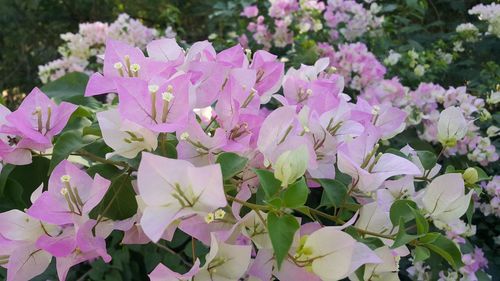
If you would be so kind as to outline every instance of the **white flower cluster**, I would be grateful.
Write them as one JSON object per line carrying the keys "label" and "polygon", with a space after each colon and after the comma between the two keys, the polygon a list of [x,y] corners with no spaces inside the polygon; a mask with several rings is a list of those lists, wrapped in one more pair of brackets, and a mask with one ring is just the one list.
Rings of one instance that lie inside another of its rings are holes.
{"label": "white flower cluster", "polygon": [[[116,39],[138,47],[144,49],[147,44],[159,35],[157,30],[144,26],[139,20],[131,18],[128,14],[120,14],[116,21],[110,24],[101,22],[85,23],[80,24],[78,33],[65,33],[60,36],[65,42],[57,49],[62,57],[44,65],[40,65],[38,75],[43,84],[59,78],[69,72],[85,72],[92,73],[98,70],[100,64],[94,64],[98,61],[99,55],[104,53],[104,46],[107,38]],[[171,34],[176,34],[170,31]]]}
{"label": "white flower cluster", "polygon": [[492,3],[488,5],[480,4],[475,6],[467,12],[472,15],[478,15],[479,19],[483,21],[487,21],[489,26],[488,27],[488,34],[492,34],[500,38],[500,4]]}

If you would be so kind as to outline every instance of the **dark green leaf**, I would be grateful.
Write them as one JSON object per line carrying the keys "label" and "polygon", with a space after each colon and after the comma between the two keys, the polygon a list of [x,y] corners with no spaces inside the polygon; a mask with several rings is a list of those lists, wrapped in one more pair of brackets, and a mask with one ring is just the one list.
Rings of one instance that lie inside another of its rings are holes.
{"label": "dark green leaf", "polygon": [[89,174],[98,174],[112,181],[111,184],[101,203],[93,210],[98,212],[96,213],[114,220],[122,220],[133,216],[137,210],[137,203],[135,197],[135,193],[131,183],[132,178],[127,174],[111,165],[99,164],[89,168]]}
{"label": "dark green leaf", "polygon": [[56,166],[62,161],[67,158],[70,154],[75,152],[80,149],[92,142],[92,138],[86,138],[82,137],[81,133],[77,131],[68,131],[59,136],[56,142],[53,149],[52,157],[50,162],[50,166],[48,172],[51,173]]}
{"label": "dark green leaf", "polygon": [[391,205],[390,212],[390,218],[393,225],[398,225],[400,221],[401,217],[405,223],[413,219],[414,218],[414,214],[412,210],[412,208],[417,208],[416,203],[412,201],[408,200],[397,200]]}
{"label": "dark green leaf", "polygon": [[429,170],[433,168],[436,165],[437,159],[436,155],[432,152],[428,151],[417,151],[417,155],[422,165],[425,170]]}
{"label": "dark green leaf", "polygon": [[269,213],[267,217],[267,221],[268,231],[273,248],[274,249],[275,257],[279,270],[282,263],[287,256],[293,241],[294,236],[296,232],[300,226],[295,217],[288,214],[286,214],[280,217],[277,216],[273,213]]}
{"label": "dark green leaf", "polygon": [[248,159],[244,157],[242,157],[234,153],[226,152],[224,152],[217,157],[217,161],[216,162],[220,164],[224,180],[230,179],[231,178],[241,172],[245,167],[248,161]]}
{"label": "dark green leaf", "polygon": [[415,219],[417,227],[417,234],[420,235],[426,234],[429,230],[429,224],[428,222],[422,214],[417,210],[413,208],[411,208],[412,213],[413,212]]}
{"label": "dark green leaf", "polygon": [[432,243],[438,238],[440,234],[435,232],[431,233],[428,233],[420,238],[419,241],[420,244],[425,244]]}
{"label": "dark green leaf", "polygon": [[96,108],[100,106],[100,103],[95,99],[91,97],[84,97],[85,89],[89,78],[86,74],[77,72],[66,74],[66,75],[58,79],[43,86],[41,89],[48,96],[57,100],[58,101],[64,101],[79,105],[84,105],[92,108]]}
{"label": "dark green leaf", "polygon": [[277,194],[281,187],[281,182],[275,178],[273,172],[266,170],[255,170],[256,173],[259,179],[259,181],[266,195],[266,197],[270,198]]}
{"label": "dark green leaf", "polygon": [[282,192],[282,196],[285,207],[292,208],[297,208],[304,205],[306,203],[309,192],[309,188],[306,183],[303,176],[301,179],[290,185]]}
{"label": "dark green leaf", "polygon": [[472,217],[474,213],[475,210],[474,205],[474,200],[470,200],[472,201],[469,204],[469,206],[466,212],[467,223],[468,222],[470,225],[472,222]]}
{"label": "dark green leaf", "polygon": [[337,180],[333,179],[319,179],[319,181],[323,188],[323,194],[327,200],[327,202],[336,207],[338,207],[344,202],[346,194],[347,194],[347,186],[341,182]]}
{"label": "dark green leaf", "polygon": [[459,249],[454,242],[448,239],[442,235],[439,235],[436,240],[432,243],[427,244],[423,245],[439,255],[443,258],[456,270],[462,266],[463,264],[461,260],[461,253]]}
{"label": "dark green leaf", "polygon": [[429,249],[426,248],[421,246],[416,246],[414,250],[414,261],[423,261],[430,257],[430,253]]}
{"label": "dark green leaf", "polygon": [[0,197],[2,197],[4,190],[6,184],[10,174],[15,168],[16,167],[15,165],[7,164],[1,169],[0,178]]}
{"label": "dark green leaf", "polygon": [[32,163],[28,165],[18,166],[10,173],[9,178],[16,181],[21,186],[22,190],[22,199],[26,207],[30,205],[30,199],[32,192],[36,189],[42,184],[46,186],[48,179],[48,171],[50,160],[44,157],[36,156],[32,158]]}
{"label": "dark green leaf", "polygon": [[391,247],[393,249],[400,247],[420,237],[417,235],[413,235],[406,233],[405,228],[404,218],[402,217],[401,216],[400,220],[398,233],[397,234],[393,244]]}

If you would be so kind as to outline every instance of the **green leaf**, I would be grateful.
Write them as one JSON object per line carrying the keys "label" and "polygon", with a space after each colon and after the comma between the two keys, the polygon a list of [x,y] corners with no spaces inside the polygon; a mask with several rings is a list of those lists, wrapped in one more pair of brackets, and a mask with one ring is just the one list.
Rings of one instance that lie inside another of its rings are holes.
{"label": "green leaf", "polygon": [[297,208],[304,205],[306,203],[308,195],[310,191],[303,176],[301,179],[290,185],[282,192],[282,196],[285,207],[292,208]]}
{"label": "green leaf", "polygon": [[421,246],[416,246],[414,250],[414,261],[423,261],[430,257],[430,253],[429,249],[426,248]]}
{"label": "green leaf", "polygon": [[254,170],[257,175],[259,179],[261,185],[266,195],[266,197],[270,198],[276,195],[280,189],[281,187],[281,182],[275,178],[273,172],[266,170]]}
{"label": "green leaf", "polygon": [[50,174],[57,165],[62,161],[68,157],[71,153],[75,152],[80,149],[92,142],[92,139],[82,136],[80,132],[76,131],[68,131],[59,136],[54,146],[49,168],[48,173]]}
{"label": "green leaf", "polygon": [[1,169],[0,178],[0,197],[2,196],[5,188],[5,186],[8,180],[10,173],[14,170],[16,166],[15,165],[7,164]]}
{"label": "green leaf", "polygon": [[7,179],[3,195],[0,198],[0,212],[8,211],[13,209],[17,209],[22,210],[28,207],[28,204],[22,199],[23,193],[23,187],[15,180],[11,178]]}
{"label": "green leaf", "polygon": [[306,206],[301,206],[296,208],[295,209],[295,210],[305,215],[312,220],[314,220],[316,219],[312,216],[310,211],[308,207]]}
{"label": "green leaf", "polygon": [[468,224],[471,224],[472,222],[472,218],[475,210],[474,205],[474,201],[475,200],[471,199],[471,203],[470,201],[469,206],[466,212],[466,216]]}
{"label": "green leaf", "polygon": [[51,82],[44,85],[41,89],[46,95],[59,101],[64,101],[79,105],[84,105],[93,108],[97,108],[101,105],[95,98],[89,97],[84,97],[85,89],[89,78],[86,74],[77,72],[73,72],[65,75],[57,80]]}
{"label": "green leaf", "polygon": [[433,243],[423,245],[443,258],[456,270],[462,266],[463,264],[461,260],[461,253],[459,249],[454,242],[439,234],[436,239]]}
{"label": "green leaf", "polygon": [[411,210],[413,213],[416,221],[417,229],[417,234],[419,235],[426,234],[429,230],[429,224],[428,222],[422,214],[417,210],[413,208],[411,208]]}
{"label": "green leaf", "polygon": [[296,232],[300,226],[295,217],[288,214],[286,214],[280,217],[273,213],[269,213],[267,217],[267,221],[268,231],[273,248],[274,249],[275,257],[279,270],[282,264],[288,253],[292,244],[294,236]]}
{"label": "green leaf", "polygon": [[365,280],[364,276],[365,272],[365,265],[364,265],[360,267],[355,271],[355,274],[358,280]]}
{"label": "green leaf", "polygon": [[428,233],[420,238],[419,239],[419,243],[422,244],[426,244],[433,243],[437,239],[440,234],[435,232],[431,233]]}
{"label": "green leaf", "polygon": [[222,172],[223,178],[225,180],[229,179],[241,172],[245,167],[249,159],[240,156],[234,153],[224,152],[218,156],[216,162],[220,164]]}
{"label": "green leaf", "polygon": [[346,185],[339,181],[334,179],[319,179],[319,181],[323,188],[323,194],[327,200],[327,202],[336,207],[337,209],[343,203],[348,189]]}
{"label": "green leaf", "polygon": [[398,233],[397,234],[393,244],[390,248],[394,249],[407,244],[408,243],[420,237],[417,235],[413,235],[406,233],[405,228],[404,218],[402,217],[401,216],[400,220]]}
{"label": "green leaf", "polygon": [[137,210],[137,203],[135,197],[135,193],[131,183],[132,178],[127,174],[112,165],[102,164],[97,164],[88,169],[88,174],[93,175],[98,174],[105,178],[111,180],[111,184],[101,203],[93,210],[94,215],[99,214],[114,220],[121,220],[129,218],[135,214]]}
{"label": "green leaf", "polygon": [[472,167],[477,171],[478,175],[478,179],[477,182],[488,180],[490,180],[491,176],[490,178],[485,171],[479,167],[475,166],[477,167]]}
{"label": "green leaf", "polygon": [[393,148],[389,148],[384,152],[386,153],[390,153],[406,159],[408,159],[408,156],[404,154],[404,153],[399,150]]}
{"label": "green leaf", "polygon": [[432,152],[428,151],[417,151],[417,155],[422,165],[425,170],[429,170],[433,168],[436,164],[437,163],[437,159],[436,155]]}
{"label": "green leaf", "polygon": [[398,225],[400,221],[400,219],[403,219],[404,224],[405,223],[413,219],[414,218],[414,214],[412,210],[412,208],[417,208],[416,203],[412,201],[408,200],[397,200],[391,205],[390,212],[390,219],[393,225]]}
{"label": "green leaf", "polygon": [[445,170],[445,173],[452,173],[456,171],[455,167],[451,165],[448,165]]}
{"label": "green leaf", "polygon": [[[48,177],[49,159],[39,156],[34,155],[31,163],[27,165],[16,166],[10,173],[4,188],[4,195],[6,198],[14,196],[16,198],[16,208],[22,209],[31,205],[30,199],[32,192],[42,184],[47,185]],[[3,200],[0,200],[0,205],[4,205]]]}

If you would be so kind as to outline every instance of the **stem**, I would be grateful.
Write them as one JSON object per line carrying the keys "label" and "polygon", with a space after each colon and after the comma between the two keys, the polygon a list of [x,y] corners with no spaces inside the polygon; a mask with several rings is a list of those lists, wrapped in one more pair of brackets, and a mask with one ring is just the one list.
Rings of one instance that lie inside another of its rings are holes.
{"label": "stem", "polygon": [[125,168],[129,170],[135,170],[134,168],[129,166],[128,164],[123,162],[119,162],[103,158],[93,154],[84,150],[79,150],[75,153],[71,154],[72,155],[78,156],[85,157],[95,162],[99,162],[104,164],[108,164]]}
{"label": "stem", "polygon": [[165,144],[166,138],[166,133],[160,133],[160,145],[161,153],[164,157],[165,156],[167,155],[166,150]]}
{"label": "stem", "polygon": [[193,236],[191,239],[192,257],[193,263],[195,263],[196,256],[195,253],[195,241]]}
{"label": "stem", "polygon": [[178,253],[176,252],[172,249],[166,246],[161,244],[158,242],[153,244],[160,248],[178,257],[186,266],[191,267],[193,266],[193,264],[189,262],[183,257]]}
{"label": "stem", "polygon": [[241,200],[238,199],[229,195],[226,195],[226,199],[233,202],[236,202],[251,209],[256,210],[270,210],[270,207],[256,204],[251,203]]}

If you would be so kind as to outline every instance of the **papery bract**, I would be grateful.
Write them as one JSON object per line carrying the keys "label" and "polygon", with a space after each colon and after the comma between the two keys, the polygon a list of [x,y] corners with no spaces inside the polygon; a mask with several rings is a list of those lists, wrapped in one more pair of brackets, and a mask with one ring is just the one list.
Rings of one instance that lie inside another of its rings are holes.
{"label": "papery bract", "polygon": [[461,174],[455,173],[446,174],[436,177],[423,191],[422,202],[423,206],[433,219],[445,223],[451,222],[461,217],[468,209],[471,198],[473,192],[471,190],[467,195],[465,192],[464,182]]}
{"label": "papery bract", "polygon": [[74,223],[80,217],[86,218],[92,209],[102,200],[110,185],[110,181],[97,174],[92,178],[73,164],[64,159],[55,169],[49,179],[48,190],[44,192],[40,196],[27,211],[29,215],[46,222],[61,225]]}
{"label": "papery bract", "polygon": [[198,215],[205,216],[219,208],[225,207],[227,203],[224,195],[221,170],[219,164],[200,167],[195,167],[189,162],[182,160],[176,160],[165,158],[148,153],[143,153],[141,162],[138,173],[138,185],[139,193],[146,206],[141,221],[142,228],[148,237],[154,242],[158,241],[166,229],[174,220],[183,218],[189,215]]}
{"label": "papery bract", "polygon": [[159,135],[128,120],[122,118],[118,110],[116,109],[111,109],[96,114],[103,137],[104,140],[107,145],[115,150],[113,153],[108,153],[105,158],[109,158],[116,154],[127,158],[133,158],[140,152],[144,150],[149,151],[156,149],[158,143],[157,139]]}
{"label": "papery bract", "polygon": [[34,147],[40,150],[52,147],[52,138],[63,130],[72,113],[76,110],[77,106],[66,102],[63,102],[58,105],[50,99],[42,92],[38,88],[34,88],[30,94],[25,98],[17,110],[4,117],[9,123],[1,128],[2,132],[10,134],[16,132],[18,136],[30,139]]}

